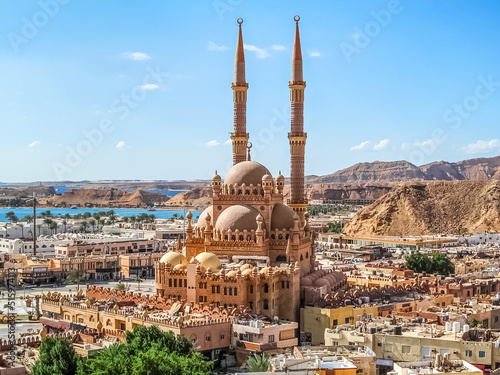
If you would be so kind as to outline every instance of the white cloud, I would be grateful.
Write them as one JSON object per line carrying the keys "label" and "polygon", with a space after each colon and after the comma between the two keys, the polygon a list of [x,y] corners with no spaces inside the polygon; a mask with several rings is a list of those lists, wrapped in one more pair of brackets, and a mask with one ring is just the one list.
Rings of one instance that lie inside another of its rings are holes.
{"label": "white cloud", "polygon": [[362,142],[358,145],[353,146],[349,149],[352,151],[358,151],[366,149],[369,146],[371,142],[369,141],[365,141],[363,142]]}
{"label": "white cloud", "polygon": [[207,141],[206,146],[210,148],[213,147],[214,147],[220,144],[219,141],[215,140],[212,140],[208,142]]}
{"label": "white cloud", "polygon": [[387,146],[390,141],[389,139],[382,139],[378,144],[374,145],[373,150],[378,151],[383,149]]}
{"label": "white cloud", "polygon": [[208,41],[208,50],[211,51],[223,51],[228,49],[228,47],[226,46],[219,46],[214,43],[215,42]]}
{"label": "white cloud", "polygon": [[321,55],[321,53],[319,52],[309,52],[309,56],[312,57],[320,57]]}
{"label": "white cloud", "polygon": [[266,50],[259,48],[253,45],[250,45],[244,44],[244,49],[249,51],[256,52],[258,58],[266,58],[271,56]]}
{"label": "white cloud", "polygon": [[401,147],[404,150],[417,148],[422,149],[428,149],[435,146],[437,142],[432,139],[428,139],[421,142],[407,143],[403,143]]}
{"label": "white cloud", "polygon": [[231,145],[232,144],[232,140],[230,139],[229,139],[225,141],[224,144],[225,145]]}
{"label": "white cloud", "polygon": [[159,88],[159,85],[155,84],[154,84],[149,83],[145,84],[141,86],[140,85],[141,89],[146,90],[155,90]]}
{"label": "white cloud", "polygon": [[132,60],[141,61],[148,60],[152,58],[148,55],[148,54],[140,52],[126,52],[122,54],[124,57]]}
{"label": "white cloud", "polygon": [[41,142],[39,140],[35,140],[37,141],[34,141],[31,143],[29,145],[30,148],[34,147]]}
{"label": "white cloud", "polygon": [[500,140],[498,139],[493,139],[489,141],[487,141],[479,140],[475,143],[470,144],[462,148],[463,151],[469,154],[489,153],[493,151],[500,151]]}
{"label": "white cloud", "polygon": [[120,150],[124,149],[126,144],[124,143],[126,142],[120,141],[120,143],[119,141],[115,147]]}
{"label": "white cloud", "polygon": [[272,49],[278,51],[282,51],[286,50],[286,47],[282,45],[274,45],[273,44]]}

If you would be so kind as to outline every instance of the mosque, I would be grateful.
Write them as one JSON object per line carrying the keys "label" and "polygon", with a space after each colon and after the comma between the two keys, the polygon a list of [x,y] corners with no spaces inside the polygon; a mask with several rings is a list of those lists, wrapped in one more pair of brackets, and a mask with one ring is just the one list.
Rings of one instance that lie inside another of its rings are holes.
{"label": "mosque", "polygon": [[[216,172],[212,179],[213,204],[203,211],[196,224],[192,224],[192,213],[188,213],[185,247],[166,253],[155,266],[156,289],[160,297],[228,307],[250,307],[254,312],[295,321],[299,319],[301,277],[304,279],[315,272],[314,234],[310,229],[304,187],[304,159],[307,134],[303,128],[303,106],[306,83],[303,79],[302,59],[299,30],[300,17],[295,16],[296,25],[292,61],[292,78],[289,83],[291,106],[291,130],[288,134],[291,160],[290,197],[285,203],[284,194],[285,177],[280,173],[273,179],[270,171],[263,165],[250,159],[249,135],[246,130],[246,108],[248,84],[245,78],[245,62],[242,32],[243,19],[238,19],[239,29],[235,62],[235,78],[232,84],[234,107],[234,129],[231,135],[233,155],[233,165],[223,180]],[[343,274],[322,281],[335,288],[346,282]],[[325,271],[313,280],[327,275]]]}

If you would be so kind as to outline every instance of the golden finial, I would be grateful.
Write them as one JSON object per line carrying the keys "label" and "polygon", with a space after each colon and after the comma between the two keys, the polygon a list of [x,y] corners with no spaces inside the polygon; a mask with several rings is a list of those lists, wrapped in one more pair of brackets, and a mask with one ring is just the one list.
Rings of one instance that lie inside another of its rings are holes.
{"label": "golden finial", "polygon": [[242,22],[243,24],[243,19],[242,18],[238,18],[237,21],[237,22],[241,27]]}
{"label": "golden finial", "polygon": [[249,141],[246,147],[247,147],[247,161],[251,161],[250,151],[252,147],[252,143],[250,142]]}
{"label": "golden finial", "polygon": [[295,17],[294,15],[294,20],[298,23],[300,21],[300,17],[301,16],[297,15]]}

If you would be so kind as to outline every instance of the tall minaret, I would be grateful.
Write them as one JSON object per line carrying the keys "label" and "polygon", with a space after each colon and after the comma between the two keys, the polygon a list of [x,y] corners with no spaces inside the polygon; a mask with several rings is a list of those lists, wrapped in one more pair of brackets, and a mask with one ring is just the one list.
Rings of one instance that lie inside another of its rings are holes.
{"label": "tall minaret", "polygon": [[231,137],[233,148],[233,165],[246,160],[246,153],[249,136],[246,130],[246,106],[248,85],[245,81],[245,66],[244,49],[241,25],[243,23],[243,19],[239,18],[237,21],[239,25],[239,34],[237,44],[235,63],[235,79],[231,86],[233,91],[234,111],[234,132],[231,133]]}
{"label": "tall minaret", "polygon": [[307,202],[304,195],[304,165],[305,147],[307,135],[303,130],[303,113],[304,91],[307,83],[303,80],[302,59],[300,41],[299,28],[298,24],[300,17],[295,15],[296,26],[294,46],[293,51],[292,74],[292,79],[289,83],[291,106],[291,131],[288,136],[290,145],[291,163],[291,197],[289,202],[289,206],[296,211],[300,218],[302,223],[304,223],[304,216],[307,206]]}

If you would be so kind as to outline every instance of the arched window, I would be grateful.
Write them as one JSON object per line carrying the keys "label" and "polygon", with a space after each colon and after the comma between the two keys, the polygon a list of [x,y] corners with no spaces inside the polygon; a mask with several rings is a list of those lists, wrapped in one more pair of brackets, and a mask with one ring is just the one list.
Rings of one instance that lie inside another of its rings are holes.
{"label": "arched window", "polygon": [[224,295],[227,295],[227,287],[224,287]]}
{"label": "arched window", "polygon": [[307,252],[305,258],[308,259],[308,254]]}
{"label": "arched window", "polygon": [[263,307],[266,311],[269,307],[269,303],[267,299],[264,299],[263,303],[264,307]]}
{"label": "arched window", "polygon": [[279,255],[278,257],[277,255],[276,262],[286,262],[286,256],[284,255]]}
{"label": "arched window", "polygon": [[269,287],[267,283],[265,283],[264,286],[264,293],[268,293],[269,291]]}
{"label": "arched window", "polygon": [[194,334],[193,333],[190,337],[190,340],[192,344],[195,344],[197,341],[197,336]]}
{"label": "arched window", "polygon": [[220,338],[221,340],[225,339],[225,331],[221,331],[220,334]]}
{"label": "arched window", "polygon": [[303,255],[301,253],[300,260],[301,261],[303,261]]}
{"label": "arched window", "polygon": [[209,342],[211,341],[211,337],[210,333],[206,333],[205,336],[205,342]]}

